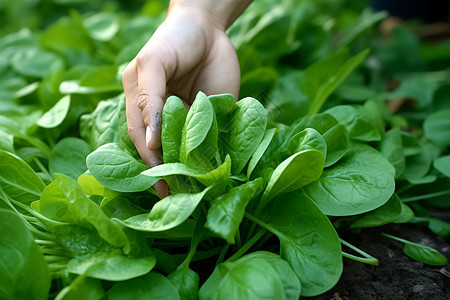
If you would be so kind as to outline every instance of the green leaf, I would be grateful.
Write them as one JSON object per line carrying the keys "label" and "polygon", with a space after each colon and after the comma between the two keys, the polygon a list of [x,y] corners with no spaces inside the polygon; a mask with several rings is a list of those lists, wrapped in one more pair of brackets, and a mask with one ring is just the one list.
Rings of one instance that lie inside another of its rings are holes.
{"label": "green leaf", "polygon": [[35,200],[38,200],[45,187],[45,184],[30,166],[17,156],[8,152],[0,150],[0,186],[5,193],[15,200],[28,204]]}
{"label": "green leaf", "polygon": [[232,110],[236,108],[236,101],[233,95],[231,94],[219,94],[215,95],[211,95],[207,97],[210,101],[212,105],[217,116],[224,117],[228,115],[228,114],[232,112]]}
{"label": "green leaf", "polygon": [[213,200],[207,214],[207,221],[204,226],[231,244],[235,244],[235,236],[238,230],[244,215],[247,204],[257,195],[262,191],[264,182],[262,178],[257,179],[231,189],[228,193],[224,194]]}
{"label": "green leaf", "polygon": [[186,300],[194,300],[198,299],[199,282],[200,280],[199,275],[188,267],[183,268],[179,268],[173,272],[168,275],[167,277],[171,282],[177,289],[181,299]]}
{"label": "green leaf", "polygon": [[347,156],[338,164],[324,170],[320,179],[304,187],[304,190],[310,197],[326,215],[341,216],[360,214],[374,209],[386,203],[392,195],[395,187],[394,176],[394,169],[379,152],[369,146],[362,144],[355,144],[351,153]]}
{"label": "green leaf", "polygon": [[102,286],[100,281],[92,278],[88,278],[85,276],[79,276],[60,291],[54,300],[75,300],[79,299],[88,300],[100,300],[105,296],[105,292]]}
{"label": "green leaf", "polygon": [[450,236],[450,223],[434,218],[428,218],[428,226],[431,231],[436,234],[440,236],[445,238],[449,236]]}
{"label": "green leaf", "polygon": [[51,174],[57,173],[61,173],[66,175],[76,180],[77,178],[87,170],[86,161],[86,157],[90,154],[91,150],[89,144],[79,138],[69,137],[61,140],[54,146],[50,155],[49,162],[49,170]]}
{"label": "green leaf", "polygon": [[71,100],[70,96],[68,95],[62,98],[49,110],[41,116],[37,123],[40,127],[47,128],[54,128],[58,126],[63,122],[67,115],[69,111]]}
{"label": "green leaf", "polygon": [[351,224],[350,228],[357,228],[376,227],[384,225],[397,220],[401,214],[402,210],[402,203],[399,197],[394,193],[392,197],[384,204],[378,208],[374,210],[360,216],[356,221]]}
{"label": "green leaf", "polygon": [[52,52],[38,48],[29,48],[25,51],[21,51],[14,55],[12,59],[11,64],[14,70],[20,74],[25,76],[29,76],[41,78],[52,72],[57,70],[63,66],[63,62],[60,56]]}
{"label": "green leaf", "polygon": [[424,122],[423,127],[426,137],[439,146],[444,148],[450,146],[450,139],[447,137],[450,136],[450,109],[446,109],[432,114],[427,117]]}
{"label": "green leaf", "polygon": [[[300,283],[294,279],[295,275],[288,263],[282,260],[278,255],[268,252],[259,251],[246,255],[235,261],[223,263],[217,266],[211,275],[200,289],[200,299],[294,299],[298,299],[300,294]],[[286,276],[291,281],[286,281]]]}
{"label": "green leaf", "polygon": [[176,163],[180,161],[180,150],[182,139],[183,127],[186,120],[187,114],[186,109],[180,98],[172,96],[167,99],[163,109],[162,121],[161,136],[164,163]]}
{"label": "green leaf", "polygon": [[437,158],[433,161],[433,165],[435,169],[436,169],[443,174],[448,177],[450,177],[450,155],[445,155],[447,156],[442,156],[438,158]]}
{"label": "green leaf", "polygon": [[217,184],[226,183],[229,178],[231,174],[231,160],[228,154],[225,159],[224,163],[217,168],[211,171],[206,173],[202,170],[199,170],[181,163],[169,163],[163,164],[147,170],[141,173],[143,175],[153,177],[164,177],[174,175],[183,175],[195,178],[205,186],[211,186]]}
{"label": "green leaf", "polygon": [[106,241],[112,245],[119,247],[124,247],[125,252],[129,252],[129,244],[128,239],[121,227],[110,220],[96,204],[89,199],[78,184],[72,179],[62,174],[55,174],[55,181],[48,185],[42,194],[40,202],[40,213],[53,220],[80,225],[85,227],[89,224],[94,226],[100,236]]}
{"label": "green leaf", "polygon": [[154,256],[138,258],[125,256],[115,252],[101,252],[78,257],[68,262],[67,270],[72,273],[83,275],[93,278],[112,281],[121,281],[130,279],[144,275],[151,271],[156,264],[156,260]]}
{"label": "green leaf", "polygon": [[123,94],[119,96],[118,107],[118,113],[117,117],[118,123],[118,131],[119,139],[122,145],[124,145],[127,150],[135,157],[139,157],[139,155],[137,151],[135,146],[131,140],[128,133],[128,126],[126,114],[126,102],[125,95]]}
{"label": "green leaf", "polygon": [[410,222],[414,219],[415,215],[412,209],[406,204],[402,202],[401,203],[401,212],[399,216],[392,222],[397,223],[406,223]]}
{"label": "green leaf", "polygon": [[406,165],[405,161],[405,157],[402,144],[402,138],[401,131],[397,128],[393,128],[385,134],[381,143],[380,147],[380,151],[390,163],[394,166],[396,173],[396,178],[404,172]]}
{"label": "green leaf", "polygon": [[266,131],[261,142],[253,154],[248,164],[247,171],[247,178],[250,178],[251,174],[269,146],[273,138],[277,131],[277,129],[276,128],[272,128],[267,130]]}
{"label": "green leaf", "polygon": [[158,273],[152,272],[144,276],[121,282],[115,283],[107,293],[109,300],[146,300],[150,299],[169,300],[179,300],[180,297],[176,288],[166,277]]}
{"label": "green leaf", "polygon": [[233,162],[232,169],[232,174],[239,174],[245,166],[259,145],[264,136],[267,123],[267,115],[265,109],[259,101],[253,98],[248,97],[238,101],[235,108],[229,117],[228,131],[224,139],[222,140],[225,153],[229,154]]}
{"label": "green leaf", "polygon": [[0,150],[3,150],[12,153],[14,153],[14,136],[0,129]]}
{"label": "green leaf", "polygon": [[115,36],[119,29],[118,15],[111,13],[97,13],[84,20],[83,24],[86,28],[92,38],[96,40],[105,42],[111,40]]}
{"label": "green leaf", "polygon": [[282,162],[273,172],[268,183],[263,195],[264,201],[267,201],[282,193],[298,189],[308,184],[317,180],[321,175],[323,168],[324,159],[323,155],[320,151],[313,149],[301,151],[291,156]]}
{"label": "green leaf", "polygon": [[344,125],[338,124],[325,132],[323,135],[323,139],[324,139],[326,143],[327,153],[324,165],[324,167],[329,167],[337,162],[349,152],[351,148],[349,139],[349,135]]}
{"label": "green leaf", "polygon": [[130,228],[141,231],[157,232],[169,230],[181,224],[188,219],[210,188],[210,186],[199,193],[193,194],[175,194],[166,197],[155,204],[149,214],[143,214],[134,216],[123,221],[117,220],[122,224]]}
{"label": "green leaf", "polygon": [[320,151],[325,159],[327,155],[327,144],[322,136],[319,132],[312,128],[307,128],[296,134],[290,139],[285,152],[289,156],[295,153],[306,150],[316,150]]}
{"label": "green leaf", "polygon": [[328,219],[316,206],[307,195],[297,192],[290,193],[281,195],[274,199],[268,210],[261,213],[264,215],[260,220],[251,217],[250,219],[270,231],[278,237],[280,241],[280,253],[282,258],[288,261],[300,281],[302,289],[301,296],[314,296],[325,292],[332,288],[338,281],[342,272],[343,268],[340,240],[334,228]]}
{"label": "green leaf", "polygon": [[149,168],[147,166],[139,162],[133,157],[128,152],[121,144],[110,143],[102,146],[87,156],[86,163],[91,174],[102,184],[112,190],[123,192],[134,192],[143,191],[149,188],[159,180],[159,178],[154,178],[140,174]]}
{"label": "green leaf", "polygon": [[48,265],[42,253],[39,248],[35,243],[32,235],[22,219],[16,214],[12,212],[0,209],[0,247],[0,299],[30,299],[43,300],[48,298],[51,280]]}
{"label": "green leaf", "polygon": [[214,115],[213,107],[205,94],[199,92],[196,97],[187,115],[182,134],[182,139],[180,153],[180,161],[184,163],[187,161],[189,154],[201,144],[205,139],[213,123]]}

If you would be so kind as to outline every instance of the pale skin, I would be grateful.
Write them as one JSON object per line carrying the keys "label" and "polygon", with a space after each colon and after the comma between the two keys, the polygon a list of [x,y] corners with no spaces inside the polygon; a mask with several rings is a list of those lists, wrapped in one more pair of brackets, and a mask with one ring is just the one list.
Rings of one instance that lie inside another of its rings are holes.
{"label": "pale skin", "polygon": [[[170,0],[168,16],[135,58],[125,69],[122,78],[126,99],[126,106],[128,129],[129,135],[144,162],[151,168],[162,163],[160,150],[161,144],[161,120],[163,105],[168,96],[175,95],[183,99],[188,110],[198,90],[209,94],[231,93],[238,99],[240,80],[240,72],[238,59],[234,48],[225,31],[244,10],[252,0]],[[167,184],[163,181],[158,181],[155,186],[161,199],[170,193]]]}

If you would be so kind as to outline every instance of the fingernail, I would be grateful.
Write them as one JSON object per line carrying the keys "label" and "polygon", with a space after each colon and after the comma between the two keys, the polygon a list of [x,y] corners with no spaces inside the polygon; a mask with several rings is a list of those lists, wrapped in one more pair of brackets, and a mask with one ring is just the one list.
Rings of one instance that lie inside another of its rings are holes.
{"label": "fingernail", "polygon": [[151,131],[151,130],[150,126],[147,126],[146,129],[146,144],[148,149],[151,141],[152,136]]}

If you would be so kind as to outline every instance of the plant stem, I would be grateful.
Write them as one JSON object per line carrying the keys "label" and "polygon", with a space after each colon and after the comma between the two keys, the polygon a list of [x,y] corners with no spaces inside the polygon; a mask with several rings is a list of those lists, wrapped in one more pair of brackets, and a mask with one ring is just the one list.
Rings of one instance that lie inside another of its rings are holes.
{"label": "plant stem", "polygon": [[236,244],[237,248],[241,248],[242,246],[240,232],[240,230],[237,230],[236,237]]}
{"label": "plant stem", "polygon": [[224,260],[224,258],[230,246],[231,245],[227,243],[223,248],[216,263],[216,265],[217,265],[223,262]]}
{"label": "plant stem", "polygon": [[48,177],[49,181],[52,181],[54,179],[52,175],[49,172],[43,165],[39,159],[35,157],[33,160],[42,172]]}
{"label": "plant stem", "polygon": [[417,196],[410,197],[404,198],[403,197],[402,202],[411,202],[416,201],[423,200],[436,197],[442,196],[450,194],[450,190],[444,190],[446,191],[442,191],[428,194]]}
{"label": "plant stem", "polygon": [[247,252],[266,232],[266,230],[262,228],[247,242],[235,253],[226,261],[233,261],[237,259]]}
{"label": "plant stem", "polygon": [[198,251],[192,260],[193,261],[197,261],[209,258],[219,254],[222,250],[222,247],[217,247],[206,251]]}
{"label": "plant stem", "polygon": [[351,244],[341,239],[340,238],[341,243],[351,249],[365,257],[359,257],[342,251],[342,255],[347,258],[363,263],[365,263],[371,265],[378,266],[380,261],[362,250]]}
{"label": "plant stem", "polygon": [[405,243],[408,244],[414,244],[416,243],[412,243],[412,242],[399,237],[394,236],[386,233],[381,233],[382,236],[395,240],[399,242]]}

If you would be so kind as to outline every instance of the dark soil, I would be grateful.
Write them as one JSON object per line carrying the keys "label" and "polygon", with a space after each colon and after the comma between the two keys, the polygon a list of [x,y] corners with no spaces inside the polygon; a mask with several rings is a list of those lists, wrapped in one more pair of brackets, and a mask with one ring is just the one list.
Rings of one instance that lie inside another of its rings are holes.
{"label": "dark soil", "polygon": [[[372,266],[344,258],[344,271],[338,284],[325,294],[315,297],[301,299],[306,300],[348,300],[391,299],[400,300],[404,299],[431,300],[450,299],[450,266],[436,267],[424,264],[411,259],[404,254],[402,250],[403,244],[381,236],[380,232],[384,232],[432,247],[439,251],[450,260],[450,237],[445,239],[435,235],[426,227],[416,224],[390,224],[379,228],[365,229],[358,234],[345,234],[342,238],[378,259],[380,266]],[[345,249],[348,253],[352,253],[351,250]]]}

